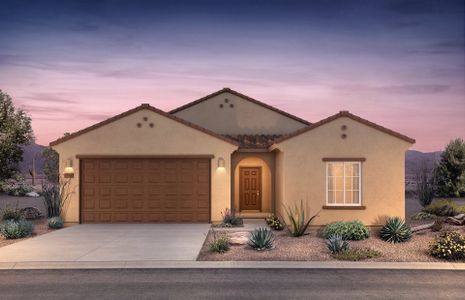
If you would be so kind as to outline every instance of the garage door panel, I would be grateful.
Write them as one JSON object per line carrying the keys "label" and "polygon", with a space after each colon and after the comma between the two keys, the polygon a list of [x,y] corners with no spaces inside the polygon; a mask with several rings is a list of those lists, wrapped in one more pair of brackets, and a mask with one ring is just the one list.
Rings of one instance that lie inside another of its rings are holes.
{"label": "garage door panel", "polygon": [[81,178],[82,190],[81,223],[123,223],[130,222],[134,223],[147,222],[209,222],[210,198],[210,163],[208,159],[178,159],[174,158],[164,159],[135,158],[131,159],[102,158],[104,159],[86,159],[82,162]]}

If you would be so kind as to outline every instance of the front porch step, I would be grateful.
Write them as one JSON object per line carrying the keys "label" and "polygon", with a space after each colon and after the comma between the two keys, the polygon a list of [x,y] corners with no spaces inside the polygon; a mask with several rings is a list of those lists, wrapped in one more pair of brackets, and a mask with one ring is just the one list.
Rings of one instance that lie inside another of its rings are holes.
{"label": "front porch step", "polygon": [[236,217],[237,216],[243,219],[264,219],[270,215],[270,213],[268,212],[239,212],[241,213],[236,213]]}

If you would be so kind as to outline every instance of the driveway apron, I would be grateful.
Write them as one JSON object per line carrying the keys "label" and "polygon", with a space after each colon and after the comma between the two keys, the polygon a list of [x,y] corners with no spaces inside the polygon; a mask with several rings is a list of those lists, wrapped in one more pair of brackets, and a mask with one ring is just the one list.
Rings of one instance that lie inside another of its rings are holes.
{"label": "driveway apron", "polygon": [[111,261],[180,260],[195,261],[203,244],[210,225],[205,224],[84,224],[70,227],[32,238],[0,248],[0,262],[60,261]]}

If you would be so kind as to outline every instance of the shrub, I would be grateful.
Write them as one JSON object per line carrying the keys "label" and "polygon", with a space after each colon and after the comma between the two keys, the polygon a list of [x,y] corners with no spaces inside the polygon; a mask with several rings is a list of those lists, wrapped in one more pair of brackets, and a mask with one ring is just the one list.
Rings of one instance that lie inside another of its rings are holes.
{"label": "shrub", "polygon": [[0,227],[0,234],[6,238],[7,239],[13,239],[22,238],[31,235],[33,231],[34,226],[33,225],[30,221],[24,220],[15,221],[11,220],[8,220],[3,223]]}
{"label": "shrub", "polygon": [[53,217],[48,219],[48,227],[52,229],[58,229],[63,228],[64,224],[64,222],[62,218],[58,216],[59,217]]}
{"label": "shrub", "polygon": [[417,173],[416,178],[417,193],[419,201],[421,206],[424,207],[432,203],[435,193],[435,185],[434,178],[430,169],[424,164]]}
{"label": "shrub", "polygon": [[240,218],[236,216],[235,211],[234,209],[230,209],[226,208],[224,212],[221,213],[222,217],[222,223],[231,225],[231,227],[237,226],[241,226],[243,224],[243,220]]}
{"label": "shrub", "polygon": [[256,229],[252,232],[248,242],[248,245],[252,247],[254,249],[260,251],[268,249],[272,249],[274,244],[274,236],[271,230],[267,228],[263,227],[261,227]]}
{"label": "shrub", "polygon": [[213,230],[212,229],[213,236],[213,240],[209,245],[209,249],[211,252],[222,253],[229,251],[230,247],[229,243],[229,239],[226,234],[223,233],[219,234]]}
{"label": "shrub", "polygon": [[350,249],[350,245],[348,241],[344,240],[341,235],[335,235],[330,237],[325,241],[329,251],[333,254],[334,254],[346,251]]}
{"label": "shrub", "polygon": [[42,194],[44,201],[45,206],[47,210],[47,214],[48,218],[60,216],[62,213],[70,195],[69,186],[70,181],[65,181],[61,184],[53,183],[48,183],[50,184],[44,183],[42,185]]}
{"label": "shrub", "polygon": [[352,248],[352,249],[334,254],[333,253],[333,257],[339,260],[352,261],[359,261],[361,260],[373,258],[381,256],[380,252],[376,250],[368,248]]}
{"label": "shrub", "polygon": [[16,208],[13,208],[7,207],[3,209],[2,210],[2,220],[9,220],[18,221],[24,218],[24,217],[21,211]]}
{"label": "shrub", "polygon": [[435,219],[436,217],[435,215],[421,211],[422,212],[420,212],[416,214],[411,218],[414,220],[420,220]]}
{"label": "shrub", "polygon": [[270,215],[270,216],[265,219],[266,223],[274,230],[275,230],[279,231],[284,229],[284,224],[273,214]]}
{"label": "shrub", "polygon": [[412,234],[410,226],[406,224],[404,220],[398,217],[394,217],[388,219],[385,224],[380,231],[380,237],[385,241],[392,243],[400,243],[405,242],[411,239]]}
{"label": "shrub", "polygon": [[440,217],[437,217],[434,222],[432,227],[431,228],[432,231],[437,232],[441,231],[441,230],[443,227],[445,221],[444,218]]}
{"label": "shrub", "polygon": [[457,215],[460,211],[460,207],[454,202],[451,200],[446,199],[442,199],[442,200],[437,201],[427,206],[422,210],[423,212],[438,216],[453,216]]}
{"label": "shrub", "polygon": [[299,237],[305,234],[308,227],[311,223],[319,214],[314,215],[308,219],[307,219],[305,215],[305,209],[302,200],[299,208],[296,203],[294,210],[290,207],[284,207],[289,220],[290,224],[286,224],[286,228],[287,227],[291,236],[295,237]]}
{"label": "shrub", "polygon": [[435,257],[447,260],[465,260],[465,235],[461,234],[457,232],[445,232],[431,244],[430,249],[430,254]]}
{"label": "shrub", "polygon": [[357,221],[343,222],[338,222],[327,225],[324,230],[323,235],[327,239],[335,235],[340,235],[343,239],[348,240],[361,240],[365,239],[369,237],[369,230],[362,222],[355,220]]}
{"label": "shrub", "polygon": [[13,196],[24,196],[28,193],[33,191],[33,188],[22,180],[20,177],[18,180],[14,179],[10,179],[0,183],[0,190],[4,191],[7,194]]}

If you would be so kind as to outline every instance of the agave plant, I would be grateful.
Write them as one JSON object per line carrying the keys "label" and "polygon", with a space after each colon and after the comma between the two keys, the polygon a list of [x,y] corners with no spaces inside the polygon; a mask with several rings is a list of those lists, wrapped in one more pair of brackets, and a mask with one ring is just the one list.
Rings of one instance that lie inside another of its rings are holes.
{"label": "agave plant", "polygon": [[327,247],[332,254],[336,254],[339,253],[344,252],[350,249],[350,245],[348,241],[344,239],[341,235],[334,235],[325,240]]}
{"label": "agave plant", "polygon": [[399,217],[394,217],[388,219],[385,224],[380,231],[380,237],[385,241],[392,243],[401,243],[410,240],[412,233],[409,225],[406,224],[404,220]]}
{"label": "agave plant", "polygon": [[256,229],[252,232],[248,242],[248,245],[252,247],[254,249],[260,251],[268,249],[272,249],[274,245],[274,236],[271,230],[267,228],[263,227],[261,227]]}
{"label": "agave plant", "polygon": [[287,215],[289,220],[289,224],[286,223],[288,229],[291,236],[295,237],[299,237],[304,235],[308,227],[311,223],[318,215],[318,213],[307,219],[305,215],[305,211],[303,201],[300,202],[300,209],[296,204],[293,210],[289,205],[288,207],[284,206]]}

